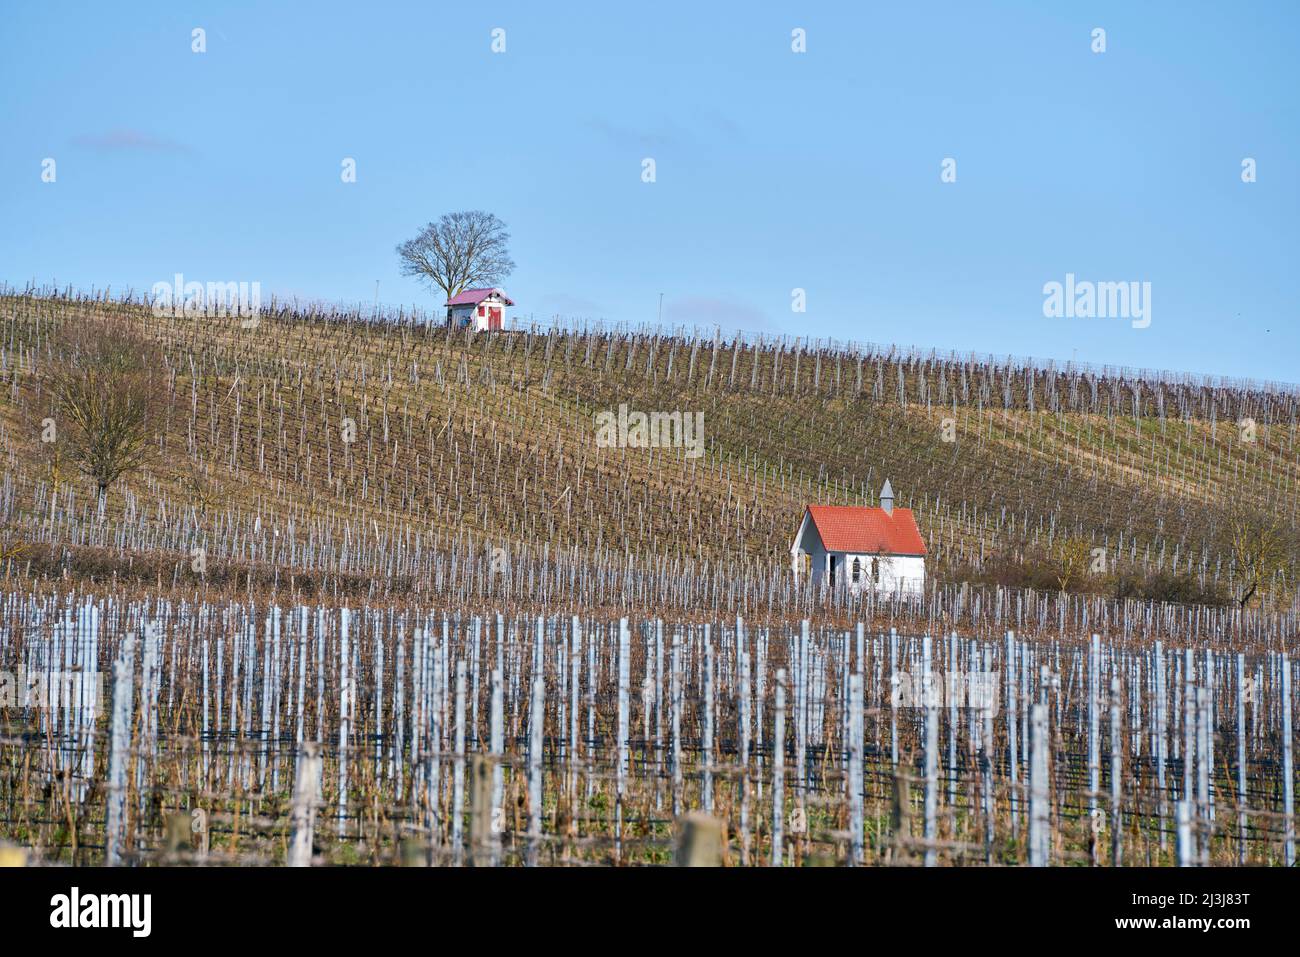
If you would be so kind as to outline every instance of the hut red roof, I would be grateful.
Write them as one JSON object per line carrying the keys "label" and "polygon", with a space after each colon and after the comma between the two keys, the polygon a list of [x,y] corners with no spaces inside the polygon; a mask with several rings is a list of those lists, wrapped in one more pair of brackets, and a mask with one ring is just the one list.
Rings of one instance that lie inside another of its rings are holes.
{"label": "hut red roof", "polygon": [[506,305],[512,306],[515,304],[498,288],[491,287],[487,288],[478,288],[466,289],[449,299],[445,305],[451,306],[462,305],[476,305],[495,293],[503,299]]}

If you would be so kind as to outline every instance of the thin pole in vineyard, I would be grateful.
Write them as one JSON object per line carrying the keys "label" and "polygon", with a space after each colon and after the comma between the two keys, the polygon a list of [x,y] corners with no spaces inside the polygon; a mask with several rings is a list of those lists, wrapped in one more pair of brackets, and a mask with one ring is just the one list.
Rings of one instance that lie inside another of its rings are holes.
{"label": "thin pole in vineyard", "polygon": [[621,851],[622,824],[628,760],[630,660],[630,636],[627,617],[622,617],[619,622],[618,667],[618,708],[615,831],[615,852],[617,856]]}
{"label": "thin pole in vineyard", "polygon": [[681,635],[674,629],[671,647],[670,703],[671,717],[672,808],[674,817],[680,816],[682,809],[683,778],[681,736],[682,686],[681,659]]}
{"label": "thin pole in vineyard", "polygon": [[317,677],[316,700],[316,732],[315,739],[317,743],[324,743],[324,735],[325,713],[324,707],[326,636],[326,614],[323,606],[317,609],[316,650],[316,665]]}
{"label": "thin pole in vineyard", "polygon": [[955,824],[958,770],[957,761],[957,741],[960,717],[958,710],[959,693],[955,692],[953,682],[960,679],[959,642],[957,634],[954,630],[948,637],[946,644],[947,660],[944,686],[948,709],[948,748],[947,767],[948,791],[947,804]]}
{"label": "thin pole in vineyard", "polygon": [[543,676],[537,674],[532,681],[532,711],[531,730],[528,760],[529,815],[529,866],[536,866],[541,835],[543,790],[542,769],[542,751],[544,738],[545,708],[545,685]]}
{"label": "thin pole in vineyard", "polygon": [[849,678],[849,760],[848,775],[850,832],[849,853],[849,864],[856,867],[863,862],[864,809],[863,804],[863,753],[864,737],[863,714],[863,679],[861,673],[854,673]]}
{"label": "thin pole in vineyard", "polygon": [[596,750],[595,725],[595,712],[596,690],[598,681],[597,660],[597,647],[599,642],[597,636],[592,636],[587,642],[587,666],[588,672],[586,684],[587,694],[587,744],[586,751],[587,759],[586,791],[589,799],[594,792],[594,776],[591,769],[594,761]]}
{"label": "thin pole in vineyard", "polygon": [[891,695],[890,699],[891,751],[891,764],[896,770],[899,760],[897,709],[898,699],[898,688],[901,678],[898,669],[898,636],[896,630],[891,627],[889,639]]}
{"label": "thin pole in vineyard", "polygon": [[755,691],[755,734],[756,794],[761,803],[764,792],[764,706],[767,684],[767,652],[768,636],[767,629],[761,629],[756,637],[755,652],[758,656],[757,667],[757,681]]}
{"label": "thin pole in vineyard", "polygon": [[[1198,686],[1195,690],[1197,773],[1196,777],[1197,797],[1197,807],[1201,809],[1203,824],[1208,829],[1213,829],[1213,819],[1210,813],[1209,787],[1210,781],[1210,703],[1208,689]],[[1208,866],[1211,835],[1207,833],[1200,843],[1202,866]]]}
{"label": "thin pole in vineyard", "polygon": [[742,649],[739,654],[739,679],[740,691],[739,714],[739,751],[741,799],[740,820],[740,836],[742,864],[749,865],[750,766],[751,730],[751,665],[749,652]]}
{"label": "thin pole in vineyard", "polygon": [[713,713],[714,695],[713,672],[713,647],[707,627],[704,637],[703,686],[703,745],[702,749],[703,769],[702,806],[704,811],[711,814],[713,810],[713,750],[714,740]]}
{"label": "thin pole in vineyard", "polygon": [[[1182,758],[1183,766],[1181,799],[1190,802],[1194,801],[1195,788],[1194,779],[1195,765],[1194,761],[1197,743],[1196,730],[1197,713],[1196,709],[1194,675],[1194,666],[1191,648],[1185,650],[1183,678],[1181,685],[1183,696],[1182,707],[1183,725]],[[1194,819],[1199,818],[1200,809],[1193,806],[1191,812]]]}
{"label": "thin pole in vineyard", "polygon": [[1208,647],[1205,651],[1205,677],[1204,686],[1207,699],[1206,706],[1206,714],[1207,726],[1205,755],[1207,771],[1206,796],[1209,823],[1213,824],[1216,819],[1216,801],[1215,784],[1212,772],[1215,761],[1214,753],[1216,729],[1216,709],[1214,651]]}
{"label": "thin pole in vineyard", "polygon": [[1153,650],[1155,673],[1156,699],[1156,739],[1157,797],[1159,824],[1159,847],[1163,851],[1166,846],[1165,824],[1167,803],[1166,774],[1168,726],[1167,697],[1164,656],[1161,642],[1156,640]]}
{"label": "thin pole in vineyard", "polygon": [[1283,804],[1284,826],[1284,862],[1287,867],[1294,867],[1296,860],[1294,806],[1294,743],[1292,737],[1292,675],[1288,656],[1284,652],[1281,657],[1282,735]]}
{"label": "thin pole in vineyard", "polygon": [[[304,740],[304,704],[307,649],[307,631],[308,609],[304,606],[299,609],[298,661],[298,673],[296,707],[295,740],[296,745],[302,745]],[[399,657],[398,672],[400,676],[401,666]]]}
{"label": "thin pole in vineyard", "polygon": [[441,812],[440,801],[441,793],[442,723],[441,690],[445,680],[442,668],[442,656],[438,647],[428,648],[426,631],[426,653],[432,661],[426,667],[426,674],[431,673],[431,683],[426,686],[427,714],[429,721],[426,749],[430,755],[426,763],[426,830],[431,846],[440,843],[441,825]]}
{"label": "thin pole in vineyard", "polygon": [[1180,800],[1175,804],[1176,826],[1176,842],[1177,862],[1179,867],[1191,867],[1195,858],[1195,849],[1191,822],[1190,801]]}
{"label": "thin pole in vineyard", "polygon": [[491,820],[492,858],[494,866],[498,859],[500,844],[500,821],[503,816],[504,784],[504,771],[502,763],[504,755],[504,682],[501,667],[496,667],[491,670],[489,744],[492,757],[491,792]]}
{"label": "thin pole in vineyard", "polygon": [[1047,749],[1047,718],[1048,710],[1046,704],[1034,704],[1031,710],[1030,741],[1030,777],[1029,842],[1030,866],[1042,867],[1047,865],[1050,842],[1050,828]]}
{"label": "thin pole in vineyard", "polygon": [[377,779],[382,772],[384,713],[384,693],[383,676],[384,670],[383,633],[381,628],[376,626],[374,640],[374,681],[375,685],[374,704],[375,737],[374,756],[374,772]]}
{"label": "thin pole in vineyard", "polygon": [[[993,758],[994,752],[994,719],[997,690],[997,676],[992,667],[994,648],[991,643],[983,647],[982,672],[978,683],[979,695],[976,700],[981,720],[980,739],[980,763],[983,781],[982,788],[985,835],[985,863],[992,866],[995,840],[995,807]],[[977,645],[973,639],[971,643],[972,661],[975,660]]]}
{"label": "thin pole in vineyard", "polygon": [[810,647],[810,620],[802,619],[798,645],[797,667],[795,676],[796,686],[795,709],[796,741],[796,790],[798,794],[801,808],[807,784],[806,756],[808,741],[808,659]]}
{"label": "thin pole in vineyard", "polygon": [[238,739],[240,715],[239,709],[240,701],[239,697],[241,653],[242,643],[238,636],[232,636],[232,650],[231,693],[229,723],[229,729],[232,740],[232,750],[227,770],[227,787],[233,789],[238,760],[234,751],[233,742]]}
{"label": "thin pole in vineyard", "polygon": [[[404,733],[406,725],[405,670],[405,631],[404,618],[398,622],[394,680],[395,690],[392,747],[390,753],[390,776],[395,776],[396,787],[400,796],[404,791],[404,750],[405,746]],[[303,621],[305,630],[306,616],[304,612]]]}
{"label": "thin pole in vineyard", "polygon": [[1100,731],[1099,727],[1100,671],[1100,636],[1094,633],[1091,637],[1088,661],[1088,751],[1089,809],[1090,821],[1097,819],[1097,799],[1100,788]]}
{"label": "thin pole in vineyard", "polygon": [[342,609],[340,613],[340,701],[339,705],[340,721],[339,726],[338,785],[339,789],[337,811],[337,834],[340,839],[344,838],[347,812],[347,774],[348,770],[347,751],[350,730],[349,713],[349,667],[350,657],[348,649],[349,629],[349,609]]}
{"label": "thin pole in vineyard", "polygon": [[114,683],[109,756],[108,797],[106,815],[106,866],[120,866],[124,839],[126,800],[127,796],[127,765],[131,743],[132,701],[134,694],[134,677],[135,637],[128,634],[124,640],[113,669]]}
{"label": "thin pole in vineyard", "polygon": [[469,738],[472,749],[476,751],[480,749],[479,730],[479,708],[482,653],[482,620],[479,615],[472,616],[471,669],[471,686],[469,699],[472,709],[469,722]]}
{"label": "thin pole in vineyard", "polygon": [[452,838],[455,863],[460,864],[462,856],[464,782],[466,745],[466,697],[467,689],[466,664],[463,658],[458,658],[456,662],[454,759],[452,809]]}
{"label": "thin pole in vineyard", "polygon": [[202,713],[202,729],[203,775],[205,784],[208,778],[210,754],[209,707],[209,639],[205,634],[202,646],[202,696],[203,700]]}
{"label": "thin pole in vineyard", "polygon": [[663,748],[664,734],[663,707],[663,668],[664,664],[663,645],[663,621],[657,618],[654,622],[654,699],[655,721],[655,750],[656,760],[655,793],[656,809],[662,809],[662,789],[660,785],[662,776],[664,752]]}
{"label": "thin pole in vineyard", "polygon": [[291,834],[287,863],[291,867],[307,867],[311,864],[316,813],[320,799],[323,765],[318,743],[310,742],[299,746],[295,771],[295,780],[291,808]]}
{"label": "thin pole in vineyard", "polygon": [[784,761],[786,705],[786,669],[778,669],[776,676],[775,707],[772,774],[772,866],[782,866],[784,801]]}
{"label": "thin pole in vineyard", "polygon": [[[263,636],[264,642],[262,673],[262,693],[260,705],[260,730],[258,750],[258,789],[264,788],[270,747],[272,694],[275,686],[273,679],[272,660],[274,648],[272,624],[273,613],[268,613],[265,619]],[[145,646],[146,651],[143,676],[147,686],[152,643],[146,639]],[[255,637],[250,632],[250,645],[255,651]]]}
{"label": "thin pole in vineyard", "polygon": [[1238,653],[1236,657],[1236,681],[1237,685],[1236,704],[1237,795],[1238,813],[1238,863],[1243,866],[1247,863],[1248,834],[1247,811],[1246,737],[1245,726],[1245,707],[1247,694],[1245,681],[1244,654]]}
{"label": "thin pole in vineyard", "polygon": [[924,760],[925,788],[924,795],[924,835],[926,843],[925,866],[932,867],[937,865],[937,803],[938,781],[937,772],[939,737],[939,722],[933,682],[931,637],[927,634],[923,639],[923,672],[922,685],[924,696],[925,719]]}
{"label": "thin pole in vineyard", "polygon": [[581,680],[582,642],[580,622],[578,616],[573,616],[571,621],[570,678],[569,740],[570,765],[568,792],[570,806],[572,810],[576,803],[580,730],[579,705]]}
{"label": "thin pole in vineyard", "polygon": [[497,813],[491,806],[491,778],[488,765],[493,759],[477,753],[473,758],[470,767],[470,851],[469,858],[471,865],[476,867],[491,866],[497,856]]}
{"label": "thin pole in vineyard", "polygon": [[1118,675],[1111,678],[1110,693],[1110,820],[1112,843],[1112,866],[1120,866],[1122,858],[1121,759],[1122,734],[1121,719],[1121,683]]}
{"label": "thin pole in vineyard", "polygon": [[1013,630],[1006,633],[1006,682],[1009,788],[1008,794],[1009,798],[1012,837],[1016,838],[1019,833],[1019,815],[1018,776],[1019,764],[1017,730],[1017,714],[1016,643]]}

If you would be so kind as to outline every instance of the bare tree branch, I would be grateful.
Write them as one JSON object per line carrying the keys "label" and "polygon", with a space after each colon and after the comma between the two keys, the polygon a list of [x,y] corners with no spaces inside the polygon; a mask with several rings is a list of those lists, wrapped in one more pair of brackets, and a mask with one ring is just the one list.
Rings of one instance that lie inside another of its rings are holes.
{"label": "bare tree branch", "polygon": [[1286,554],[1279,526],[1273,519],[1242,517],[1234,520],[1229,527],[1229,542],[1235,566],[1235,597],[1240,608],[1245,608],[1252,598],[1268,584],[1277,571],[1285,566]]}

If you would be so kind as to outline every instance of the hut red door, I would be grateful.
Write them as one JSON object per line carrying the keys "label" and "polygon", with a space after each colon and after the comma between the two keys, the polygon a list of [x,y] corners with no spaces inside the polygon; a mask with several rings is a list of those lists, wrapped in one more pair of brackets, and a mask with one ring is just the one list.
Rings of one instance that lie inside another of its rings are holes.
{"label": "hut red door", "polygon": [[502,329],[502,309],[498,307],[489,307],[488,330],[498,330]]}

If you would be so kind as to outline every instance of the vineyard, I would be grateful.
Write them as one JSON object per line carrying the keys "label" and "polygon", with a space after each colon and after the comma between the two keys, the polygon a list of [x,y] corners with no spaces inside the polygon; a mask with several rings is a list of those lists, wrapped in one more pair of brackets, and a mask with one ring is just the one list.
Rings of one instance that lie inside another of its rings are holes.
{"label": "vineyard", "polygon": [[[828,343],[702,338],[678,331],[540,330],[496,334],[454,333],[409,314],[370,316],[272,304],[251,329],[235,318],[155,317],[140,303],[9,290],[0,300],[5,482],[0,497],[5,572],[39,578],[131,579],[180,590],[237,584],[374,598],[426,588],[437,568],[466,558],[515,581],[503,595],[559,599],[562,575],[646,608],[718,611],[704,597],[731,610],[763,614],[795,603],[786,582],[789,543],[805,503],[870,504],[886,476],[918,518],[936,581],[1103,596],[1198,603],[1279,635],[1294,634],[1300,392],[1277,384],[1213,382],[1133,370],[1067,368]],[[58,415],[45,372],[63,333],[109,315],[159,348],[162,407],[144,465],[107,489],[104,502],[41,432]],[[679,448],[599,448],[592,416],[624,404],[636,409],[704,413],[704,455]],[[1285,557],[1249,604],[1235,602],[1243,572],[1228,540],[1234,518],[1264,518],[1275,524]],[[1051,573],[1007,578],[1035,554],[1045,566],[1063,541],[1084,541],[1106,569],[1061,589]],[[1144,574],[1176,577],[1192,595],[1134,594],[1124,583]],[[202,575],[193,571],[195,549],[203,549]]]}
{"label": "vineyard", "polygon": [[8,833],[46,860],[76,863],[346,864],[662,864],[688,854],[730,864],[1294,864],[1294,666],[1286,654],[1123,643],[963,639],[954,634],[918,637],[798,626],[776,628],[554,617],[445,616],[414,606],[334,608],[118,602],[81,594],[34,599],[10,594],[4,602],[4,662],[29,674],[76,676],[45,684],[42,702],[6,708],[0,800]]}
{"label": "vineyard", "polygon": [[[87,864],[661,864],[685,859],[732,864],[1294,864],[1294,662],[1300,630],[1299,391],[1295,386],[838,343],[574,323],[502,332],[452,331],[420,314],[273,303],[256,318],[157,315],[134,298],[5,288],[0,291],[0,840],[37,862]],[[791,579],[789,546],[806,503],[873,505],[886,477],[926,538],[928,583],[920,597],[817,588]],[[118,336],[147,358],[149,427],[121,472],[90,469],[66,400],[68,343]],[[702,416],[702,447],[603,447],[595,417],[618,408]],[[1259,527],[1277,559],[1252,554],[1246,532]]]}

